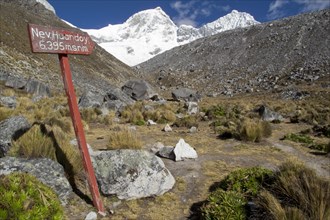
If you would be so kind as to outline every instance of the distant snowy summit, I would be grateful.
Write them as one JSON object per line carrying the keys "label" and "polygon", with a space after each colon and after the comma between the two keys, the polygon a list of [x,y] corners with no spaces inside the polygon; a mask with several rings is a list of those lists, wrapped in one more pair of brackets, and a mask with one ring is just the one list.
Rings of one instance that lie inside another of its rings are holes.
{"label": "distant snowy summit", "polygon": [[195,28],[187,25],[176,26],[169,16],[159,7],[156,8],[142,11],[135,14],[122,24],[110,25],[100,29],[82,29],[85,31],[102,47],[117,58],[128,65],[133,66],[143,62],[161,53],[174,47],[188,43],[200,38],[212,35],[224,31],[240,27],[244,27],[259,23],[250,14],[234,10],[225,16],[220,18],[213,22],[206,24],[199,28]]}
{"label": "distant snowy summit", "polygon": [[35,1],[41,4],[45,6],[44,7],[50,11],[52,11],[55,15],[56,13],[54,8],[50,3],[49,4],[47,0],[37,0]]}

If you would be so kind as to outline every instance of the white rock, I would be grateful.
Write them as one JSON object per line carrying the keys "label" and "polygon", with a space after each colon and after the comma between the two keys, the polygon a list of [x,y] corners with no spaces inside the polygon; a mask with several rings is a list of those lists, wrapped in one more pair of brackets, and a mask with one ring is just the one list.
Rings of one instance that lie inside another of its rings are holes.
{"label": "white rock", "polygon": [[199,107],[197,102],[188,102],[186,103],[188,110],[189,111],[187,111],[189,115],[196,114],[199,112]]}
{"label": "white rock", "polygon": [[149,125],[157,125],[157,123],[150,119],[147,121],[148,126]]}
{"label": "white rock", "polygon": [[185,159],[183,158],[192,158],[190,159],[196,158],[198,157],[197,152],[187,143],[181,138],[177,144],[176,145],[173,152],[174,152],[175,157],[175,161],[180,161]]}
{"label": "white rock", "polygon": [[85,220],[97,220],[97,213],[93,211],[92,211],[90,212],[89,212],[85,218]]}
{"label": "white rock", "polygon": [[163,128],[163,131],[168,132],[172,132],[172,129],[169,124],[165,124],[167,125]]}
{"label": "white rock", "polygon": [[196,133],[197,132],[197,128],[194,126],[190,128],[189,131],[191,133]]}

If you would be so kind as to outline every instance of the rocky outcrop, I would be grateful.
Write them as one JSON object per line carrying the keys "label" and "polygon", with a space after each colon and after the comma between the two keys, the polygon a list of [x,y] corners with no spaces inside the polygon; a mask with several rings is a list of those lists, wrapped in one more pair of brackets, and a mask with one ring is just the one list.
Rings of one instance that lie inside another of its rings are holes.
{"label": "rocky outcrop", "polygon": [[10,108],[16,108],[16,97],[14,96],[3,96],[5,97],[0,97],[0,106],[4,106]]}
{"label": "rocky outcrop", "polygon": [[51,95],[50,90],[50,88],[46,85],[45,84],[40,82],[32,79],[28,81],[24,87],[24,90],[29,93],[35,95],[33,96],[44,97],[49,97]]}
{"label": "rocky outcrop", "polygon": [[6,155],[10,148],[12,139],[16,139],[17,138],[27,130],[30,128],[30,125],[26,118],[22,116],[17,116],[6,119],[0,122],[0,157],[2,157]]}
{"label": "rocky outcrop", "polygon": [[158,99],[158,94],[154,91],[150,85],[150,84],[143,80],[131,80],[127,82],[126,82],[124,86],[122,86],[122,91],[135,100],[143,100],[154,99]]}
{"label": "rocky outcrop", "polygon": [[187,88],[179,88],[172,91],[172,98],[176,101],[192,102],[196,102],[200,101],[201,97],[200,94],[197,93],[197,91]]}
{"label": "rocky outcrop", "polygon": [[194,41],[190,43],[167,51],[139,65],[138,71],[151,81],[157,83],[157,87],[169,88],[186,87],[198,90],[202,94],[219,94],[230,96],[237,94],[268,91],[279,93],[289,87],[310,84],[314,89],[316,85],[324,84],[329,87],[330,51],[328,44],[330,40],[329,28],[330,9],[320,11],[303,14],[239,29],[232,30]]}
{"label": "rocky outcrop", "polygon": [[0,175],[7,175],[13,172],[23,172],[28,173],[34,176],[43,183],[53,189],[58,196],[60,200],[63,205],[67,204],[69,197],[72,192],[72,189],[67,179],[66,179],[64,171],[62,166],[56,162],[50,159],[45,158],[31,159],[19,158],[9,157],[0,158]]}
{"label": "rocky outcrop", "polygon": [[92,159],[95,171],[96,177],[99,183],[99,186],[103,194],[108,195],[116,194],[119,199],[133,199],[157,195],[161,195],[172,188],[175,182],[175,179],[167,169],[161,159],[148,152],[140,150],[114,150],[112,151],[104,151],[100,152],[96,155],[94,155]]}
{"label": "rocky outcrop", "polygon": [[101,106],[103,103],[104,96],[101,94],[97,92],[88,91],[84,93],[83,93],[79,100],[78,104],[80,108],[96,108],[101,107]]}

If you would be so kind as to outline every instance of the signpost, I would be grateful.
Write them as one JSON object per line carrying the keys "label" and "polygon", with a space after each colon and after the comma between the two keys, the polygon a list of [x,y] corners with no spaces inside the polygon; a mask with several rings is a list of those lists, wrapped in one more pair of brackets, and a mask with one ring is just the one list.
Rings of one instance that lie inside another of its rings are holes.
{"label": "signpost", "polygon": [[101,199],[91,160],[87,146],[82,124],[79,110],[73,85],[68,56],[68,54],[76,54],[87,55],[91,54],[94,47],[94,43],[91,39],[88,34],[81,32],[74,32],[62,29],[32,24],[28,24],[28,28],[32,52],[39,53],[53,53],[58,54],[60,63],[64,86],[68,99],[69,108],[75,132],[80,151],[83,158],[83,162],[88,182],[94,205],[100,214],[105,215],[104,207]]}

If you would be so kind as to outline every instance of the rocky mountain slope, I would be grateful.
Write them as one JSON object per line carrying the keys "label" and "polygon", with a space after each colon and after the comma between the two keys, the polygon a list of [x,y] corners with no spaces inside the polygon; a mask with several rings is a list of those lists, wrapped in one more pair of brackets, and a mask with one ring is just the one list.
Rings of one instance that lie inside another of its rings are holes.
{"label": "rocky mountain slope", "polygon": [[197,40],[189,44],[174,48],[143,63],[136,67],[143,76],[163,89],[182,87],[194,88],[205,94],[224,94],[231,95],[235,93],[242,93],[256,91],[273,91],[292,92],[295,85],[312,85],[319,84],[324,87],[330,87],[330,28],[329,24],[330,10],[324,10],[318,12],[303,14],[271,22],[228,31],[209,37]]}
{"label": "rocky mountain slope", "polygon": [[[43,83],[50,87],[52,91],[56,91],[63,90],[63,86],[58,57],[56,54],[35,54],[31,52],[27,28],[28,23],[72,29],[72,28],[56,16],[53,11],[47,10],[43,4],[33,0],[27,1],[20,0],[16,1],[4,0],[0,2],[0,25],[1,29],[0,38],[1,45],[0,52],[0,77],[2,81],[9,77],[8,75],[17,77],[25,80],[32,79]],[[78,91],[95,90],[106,90],[112,88],[121,86],[124,82],[130,78],[134,78],[134,71],[128,66],[121,62],[97,45],[96,45],[93,52],[90,56],[75,55],[69,55],[70,62],[74,83]]]}
{"label": "rocky mountain slope", "polygon": [[224,31],[240,27],[244,27],[259,23],[250,14],[234,10],[225,16],[220,18],[213,22],[206,24],[199,28],[195,28],[191,26],[183,25],[179,27],[175,25],[169,16],[159,7],[158,8],[141,11],[131,16],[127,21],[122,24],[110,25],[100,29],[90,29],[82,30],[89,33],[98,44],[106,50],[125,63],[132,66],[145,61],[161,53],[174,47],[188,43],[200,38],[218,33]]}

